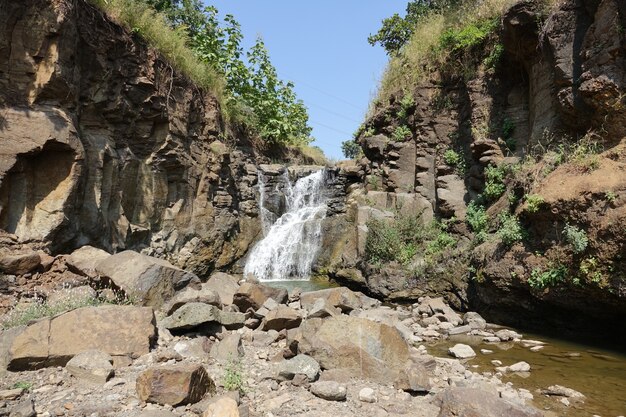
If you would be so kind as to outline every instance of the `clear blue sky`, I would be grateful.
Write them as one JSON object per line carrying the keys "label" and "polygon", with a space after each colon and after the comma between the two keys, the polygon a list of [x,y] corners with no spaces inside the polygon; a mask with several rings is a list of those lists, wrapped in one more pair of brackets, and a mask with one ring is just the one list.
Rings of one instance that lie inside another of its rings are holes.
{"label": "clear blue sky", "polygon": [[233,14],[240,23],[245,37],[244,45],[247,50],[259,34],[263,37],[273,62],[281,78],[295,82],[298,97],[303,100],[309,110],[310,122],[316,142],[330,158],[343,159],[340,147],[341,142],[351,137],[362,121],[381,74],[387,62],[387,57],[381,46],[371,47],[367,41],[368,35],[377,31],[382,19],[397,12],[403,14],[408,0],[204,0],[207,5],[211,4],[217,7],[222,18],[226,14]]}

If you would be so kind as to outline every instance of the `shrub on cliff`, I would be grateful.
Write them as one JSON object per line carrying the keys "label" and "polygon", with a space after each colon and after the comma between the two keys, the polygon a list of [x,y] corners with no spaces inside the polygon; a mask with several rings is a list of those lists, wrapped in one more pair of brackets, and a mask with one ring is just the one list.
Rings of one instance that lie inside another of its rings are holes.
{"label": "shrub on cliff", "polygon": [[306,144],[312,141],[307,110],[302,101],[297,99],[293,83],[280,80],[262,39],[258,38],[254,46],[245,55],[241,43],[243,39],[240,25],[232,15],[226,15],[223,24],[219,19],[217,10],[214,6],[204,7],[199,0],[90,0],[114,18],[142,37],[162,54],[175,68],[188,76],[197,84],[212,91],[224,104],[228,114],[232,119],[249,127],[266,141],[279,144]]}

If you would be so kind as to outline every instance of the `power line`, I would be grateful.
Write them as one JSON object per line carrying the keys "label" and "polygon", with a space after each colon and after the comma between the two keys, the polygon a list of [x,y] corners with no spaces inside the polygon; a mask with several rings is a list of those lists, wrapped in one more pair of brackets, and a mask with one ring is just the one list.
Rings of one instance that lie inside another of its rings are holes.
{"label": "power line", "polygon": [[323,127],[327,129],[332,130],[343,135],[353,136],[352,135],[352,134],[335,128],[331,126],[325,125],[325,124],[310,120],[310,123]]}
{"label": "power line", "polygon": [[356,123],[360,123],[360,122],[348,116],[343,115],[332,110],[325,108],[325,107],[310,103],[305,103],[305,105],[306,105],[320,109],[326,112],[342,118],[349,121]]}
{"label": "power line", "polygon": [[286,75],[288,79],[289,78],[295,81],[299,84],[301,84],[308,87],[321,93],[344,103],[359,110],[362,110],[362,107],[352,103],[342,98],[330,93],[320,89],[317,87],[303,81],[290,76],[287,74],[283,74]]}

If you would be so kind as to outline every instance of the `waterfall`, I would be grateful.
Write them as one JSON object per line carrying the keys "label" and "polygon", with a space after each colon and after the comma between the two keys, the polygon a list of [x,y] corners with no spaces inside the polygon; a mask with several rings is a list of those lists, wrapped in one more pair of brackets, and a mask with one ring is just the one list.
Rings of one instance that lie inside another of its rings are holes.
{"label": "waterfall", "polygon": [[252,275],[261,281],[292,280],[305,280],[309,278],[312,266],[318,254],[321,240],[321,225],[327,211],[326,200],[323,190],[324,184],[324,170],[320,170],[296,181],[293,186],[285,172],[284,177],[284,194],[286,202],[285,212],[272,224],[268,224],[273,217],[264,205],[267,197],[265,180],[263,174],[259,175],[260,196],[259,200],[261,221],[263,222],[264,238],[256,244],[250,253],[244,269],[244,276]]}

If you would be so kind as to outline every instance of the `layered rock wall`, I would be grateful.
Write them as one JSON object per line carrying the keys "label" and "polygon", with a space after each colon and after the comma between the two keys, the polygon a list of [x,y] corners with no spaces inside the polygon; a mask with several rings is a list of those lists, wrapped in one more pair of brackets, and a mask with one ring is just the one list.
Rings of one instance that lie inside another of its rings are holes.
{"label": "layered rock wall", "polygon": [[129,248],[144,249],[150,254],[171,257],[175,263],[202,273],[227,266],[243,255],[260,230],[254,186],[257,179],[254,154],[245,138],[227,131],[218,100],[210,93],[199,89],[138,37],[112,21],[99,10],[83,0],[30,0],[22,2],[3,0],[0,4],[0,184],[0,228],[17,236],[21,242],[34,242],[55,252],[89,244],[113,251]]}

